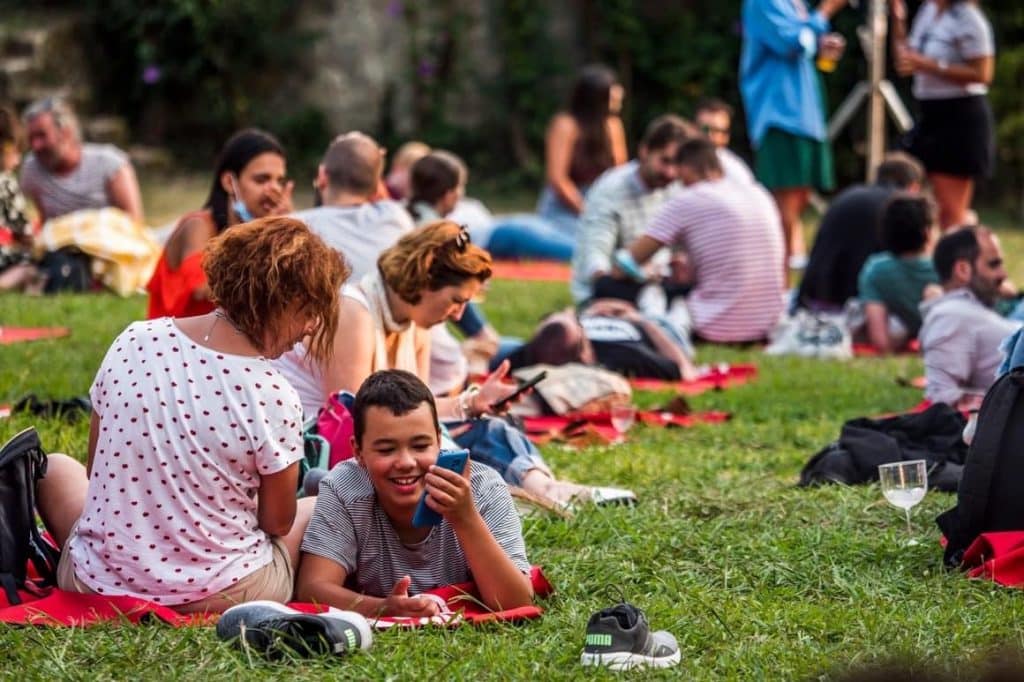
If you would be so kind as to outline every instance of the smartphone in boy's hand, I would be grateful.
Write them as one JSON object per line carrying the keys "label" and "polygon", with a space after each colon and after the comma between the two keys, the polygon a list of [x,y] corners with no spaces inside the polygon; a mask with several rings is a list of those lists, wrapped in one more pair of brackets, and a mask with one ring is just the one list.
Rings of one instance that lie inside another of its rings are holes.
{"label": "smartphone in boy's hand", "polygon": [[[462,449],[455,451],[441,451],[434,465],[461,475],[469,458],[469,450]],[[439,525],[442,520],[442,515],[429,507],[426,503],[429,493],[425,490],[415,511],[412,521],[414,527],[425,527]]]}

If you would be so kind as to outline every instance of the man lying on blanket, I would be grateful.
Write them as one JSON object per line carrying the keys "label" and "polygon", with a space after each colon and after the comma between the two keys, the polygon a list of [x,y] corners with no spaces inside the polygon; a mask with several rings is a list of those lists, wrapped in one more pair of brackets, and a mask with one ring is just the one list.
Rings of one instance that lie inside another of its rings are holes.
{"label": "man lying on blanket", "polygon": [[[474,580],[485,606],[496,611],[531,605],[533,596],[521,525],[507,486],[497,472],[478,462],[468,463],[460,474],[434,466],[441,445],[435,401],[428,387],[414,375],[400,370],[387,370],[370,375],[358,392],[352,409],[355,457],[337,466],[321,483],[315,509],[304,538],[295,594],[298,599],[354,610],[368,616],[424,617],[439,614],[439,602],[415,595],[440,586]],[[443,516],[437,527],[414,527],[412,517],[425,490],[428,494],[427,506]]]}
{"label": "man lying on blanket", "polygon": [[645,315],[629,302],[616,299],[595,299],[577,316],[571,309],[551,314],[544,318],[531,339],[509,356],[512,369],[538,364],[560,365],[569,363],[596,364],[625,376],[673,381],[697,379],[697,371],[692,361],[694,350],[686,331],[687,322],[675,319],[671,311],[663,315]]}

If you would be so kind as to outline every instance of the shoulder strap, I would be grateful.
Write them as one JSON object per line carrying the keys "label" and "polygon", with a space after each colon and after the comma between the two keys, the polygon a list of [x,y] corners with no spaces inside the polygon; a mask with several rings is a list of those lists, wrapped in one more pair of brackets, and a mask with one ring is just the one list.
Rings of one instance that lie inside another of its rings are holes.
{"label": "shoulder strap", "polygon": [[0,573],[0,584],[6,597],[8,605],[16,605],[21,603],[22,599],[18,593],[16,579],[9,573]]}

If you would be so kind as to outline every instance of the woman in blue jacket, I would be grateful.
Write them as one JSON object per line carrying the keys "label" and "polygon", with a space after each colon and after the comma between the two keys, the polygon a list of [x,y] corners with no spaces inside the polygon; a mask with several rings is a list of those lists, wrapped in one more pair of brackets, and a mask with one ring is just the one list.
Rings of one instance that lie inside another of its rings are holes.
{"label": "woman in blue jacket", "polygon": [[828,145],[822,88],[815,64],[817,58],[819,68],[831,70],[846,46],[841,36],[830,32],[829,19],[846,5],[848,0],[822,0],[813,11],[801,0],[744,0],[742,14],[744,40],[740,66],[740,88],[746,111],[749,135],[756,152],[755,176],[772,192],[778,205],[785,234],[787,258],[805,256],[800,216],[807,205],[811,188],[827,191],[834,187],[832,156]]}

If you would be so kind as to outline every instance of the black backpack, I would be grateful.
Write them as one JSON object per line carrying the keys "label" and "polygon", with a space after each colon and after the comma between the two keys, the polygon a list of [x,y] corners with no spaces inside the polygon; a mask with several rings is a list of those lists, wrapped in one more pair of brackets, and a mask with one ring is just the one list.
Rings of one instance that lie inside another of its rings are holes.
{"label": "black backpack", "polygon": [[937,517],[936,521],[947,540],[944,559],[947,566],[958,567],[967,548],[981,533],[993,531],[1024,530],[1024,399],[1024,368],[1017,368],[1001,377],[987,392],[980,409],[974,437],[967,456],[958,490],[957,505]]}
{"label": "black backpack", "polygon": [[91,289],[93,281],[90,256],[73,247],[66,247],[58,250],[46,252],[38,266],[41,273],[45,276],[44,293],[51,294],[65,291],[72,292],[83,292]]}
{"label": "black backpack", "polygon": [[37,481],[45,475],[47,461],[35,429],[28,428],[16,435],[0,448],[0,584],[10,605],[22,602],[17,589],[25,587],[28,564],[30,560],[41,579],[40,587],[54,584],[59,553],[53,546],[43,540],[36,524],[35,495]]}

